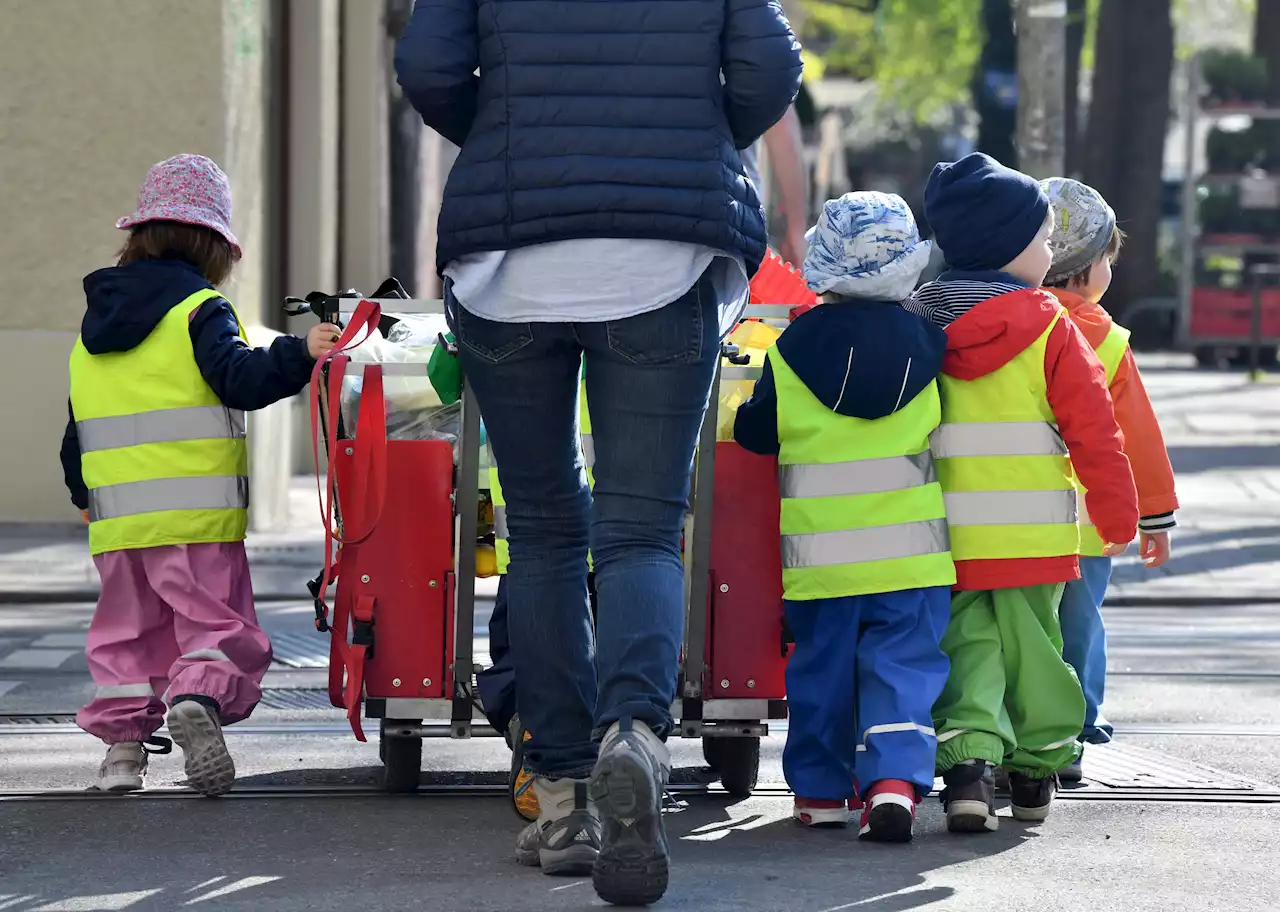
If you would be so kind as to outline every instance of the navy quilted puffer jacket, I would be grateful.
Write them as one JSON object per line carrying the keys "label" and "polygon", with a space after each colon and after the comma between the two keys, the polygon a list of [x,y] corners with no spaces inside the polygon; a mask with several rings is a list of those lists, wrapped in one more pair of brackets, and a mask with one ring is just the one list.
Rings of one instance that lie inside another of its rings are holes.
{"label": "navy quilted puffer jacket", "polygon": [[645,238],[701,244],[741,256],[752,274],[764,256],[767,235],[759,198],[744,174],[738,150],[748,147],[782,116],[798,92],[802,68],[799,48],[777,0],[417,0],[411,20],[399,43],[394,61],[400,84],[426,124],[462,149],[448,180],[439,220],[437,270],[462,255],[578,238]]}

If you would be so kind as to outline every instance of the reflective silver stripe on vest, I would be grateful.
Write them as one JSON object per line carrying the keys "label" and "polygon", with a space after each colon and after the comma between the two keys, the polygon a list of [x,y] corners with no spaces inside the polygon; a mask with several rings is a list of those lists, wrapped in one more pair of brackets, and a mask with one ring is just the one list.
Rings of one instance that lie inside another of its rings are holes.
{"label": "reflective silver stripe on vest", "polygon": [[584,457],[586,467],[589,468],[593,467],[595,463],[595,451],[593,437],[590,433],[581,434],[581,446]]}
{"label": "reflective silver stripe on vest", "polygon": [[245,414],[219,405],[157,410],[119,416],[89,419],[76,422],[76,430],[81,452],[85,453],[153,443],[224,438],[238,439],[245,437]]}
{"label": "reflective silver stripe on vest", "polygon": [[508,532],[506,510],[505,506],[501,505],[494,505],[494,529],[496,538],[502,540],[508,539]]}
{"label": "reflective silver stripe on vest", "polygon": [[1033,421],[1029,422],[988,422],[953,424],[942,424],[931,436],[931,449],[935,458],[1032,456],[1043,455],[1067,455],[1068,450],[1056,426],[1048,422]]}
{"label": "reflective silver stripe on vest", "polygon": [[785,569],[842,565],[911,557],[949,551],[949,538],[947,522],[941,519],[858,529],[782,536],[782,561]]}
{"label": "reflective silver stripe on vest", "polygon": [[1078,521],[1081,526],[1092,526],[1094,525],[1088,512],[1087,505],[1087,498],[1084,496],[1078,496]]}
{"label": "reflective silver stripe on vest", "polygon": [[981,491],[944,493],[948,521],[951,526],[1077,524],[1077,498],[1074,489],[1055,491]]}
{"label": "reflective silver stripe on vest", "polygon": [[802,498],[852,495],[900,490],[937,482],[936,470],[931,453],[927,450],[919,454],[833,463],[779,465],[780,490],[782,498]]}
{"label": "reflective silver stripe on vest", "polygon": [[248,478],[244,476],[196,476],[124,483],[91,489],[89,493],[89,509],[91,521],[101,521],[159,511],[184,510],[246,509],[248,505]]}

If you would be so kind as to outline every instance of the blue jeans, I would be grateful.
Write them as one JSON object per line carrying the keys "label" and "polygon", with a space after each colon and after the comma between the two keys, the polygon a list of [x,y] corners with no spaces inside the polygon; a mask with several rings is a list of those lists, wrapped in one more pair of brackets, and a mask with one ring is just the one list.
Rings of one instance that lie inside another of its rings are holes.
{"label": "blue jeans", "polygon": [[[680,545],[693,457],[719,351],[718,302],[706,274],[683,297],[657,310],[623,320],[595,323],[497,323],[474,316],[445,293],[464,373],[479,403],[496,463],[501,466],[511,557],[506,580],[511,656],[522,723],[532,733],[525,754],[533,771],[548,777],[583,777],[591,771],[603,731],[625,715],[644,722],[664,739],[671,729],[684,615],[683,574]],[[594,494],[589,490],[578,439],[578,377],[584,361],[595,453]],[[599,611],[593,645],[587,586],[587,550],[593,555]]]}
{"label": "blue jeans", "polygon": [[1075,669],[1085,695],[1086,711],[1081,741],[1102,745],[1112,740],[1113,728],[1101,714],[1100,708],[1104,700],[1107,659],[1106,633],[1100,608],[1105,598],[1112,569],[1112,558],[1081,556],[1080,561],[1081,579],[1067,582],[1059,610],[1059,616],[1064,645],[1063,658]]}
{"label": "blue jeans", "polygon": [[[501,734],[506,733],[517,710],[516,685],[515,674],[510,648],[506,575],[499,576],[499,582],[489,625],[489,639],[491,666],[477,673],[477,687],[484,712],[492,727]],[[588,573],[588,586],[592,604],[593,624],[595,614],[593,574]]]}

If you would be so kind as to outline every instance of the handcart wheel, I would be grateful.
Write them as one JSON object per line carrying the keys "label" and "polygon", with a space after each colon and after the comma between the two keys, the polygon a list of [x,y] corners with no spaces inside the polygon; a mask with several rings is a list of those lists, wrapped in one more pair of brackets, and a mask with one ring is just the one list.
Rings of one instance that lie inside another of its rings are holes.
{"label": "handcart wheel", "polygon": [[381,762],[385,764],[386,760],[386,747],[387,743],[386,726],[386,719],[379,719],[379,758]]}
{"label": "handcart wheel", "polygon": [[722,766],[723,748],[726,738],[709,736],[704,735],[702,739],[702,750],[704,759],[708,767],[714,772],[718,772]]}
{"label": "handcart wheel", "polygon": [[704,754],[713,770],[719,773],[723,787],[734,798],[745,798],[750,796],[758,781],[760,737],[713,737],[704,739]]}
{"label": "handcart wheel", "polygon": [[383,740],[380,750],[384,764],[384,789],[390,793],[411,793],[417,791],[420,779],[422,752],[422,737],[392,737]]}

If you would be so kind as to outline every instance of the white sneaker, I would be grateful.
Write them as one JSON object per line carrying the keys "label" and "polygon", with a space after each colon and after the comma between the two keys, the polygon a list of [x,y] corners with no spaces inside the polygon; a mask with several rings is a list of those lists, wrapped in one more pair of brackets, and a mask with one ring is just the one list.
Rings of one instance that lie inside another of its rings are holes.
{"label": "white sneaker", "polygon": [[128,741],[113,744],[109,746],[100,767],[97,780],[92,789],[101,791],[122,793],[142,789],[148,765],[148,758],[141,741]]}
{"label": "white sneaker", "polygon": [[169,732],[184,754],[186,775],[192,787],[206,797],[215,797],[226,793],[232,787],[235,777],[234,763],[227,749],[216,713],[202,703],[194,700],[180,700],[169,709],[166,719]]}

